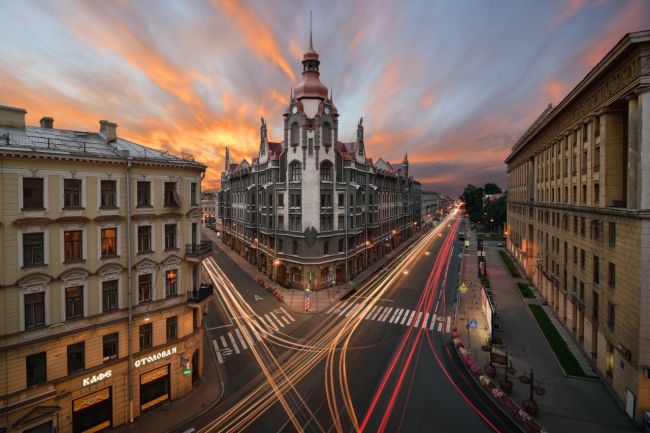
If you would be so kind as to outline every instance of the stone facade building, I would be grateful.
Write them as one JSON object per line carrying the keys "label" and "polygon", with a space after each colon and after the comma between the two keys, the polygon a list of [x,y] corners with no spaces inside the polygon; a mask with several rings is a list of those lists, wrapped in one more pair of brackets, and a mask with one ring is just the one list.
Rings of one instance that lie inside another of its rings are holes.
{"label": "stone facade building", "polygon": [[644,412],[650,410],[650,242],[650,30],[626,35],[556,107],[549,106],[515,145],[506,161],[508,168],[508,248],[547,300],[555,313],[578,342],[630,416],[640,423]]}
{"label": "stone facade building", "polygon": [[123,424],[151,407],[187,394],[202,371],[203,336],[201,307],[213,290],[201,290],[201,260],[211,252],[212,244],[201,241],[199,196],[205,166],[187,157],[176,157],[117,137],[117,125],[101,120],[99,132],[83,132],[54,129],[52,118],[42,118],[40,127],[25,126],[25,110],[0,106],[0,272],[0,427],[12,432],[52,432],[93,431]]}
{"label": "stone facade building", "polygon": [[223,242],[253,263],[261,270],[287,286],[317,289],[352,278],[391,249],[411,236],[420,226],[420,184],[408,175],[409,165],[406,155],[400,166],[395,167],[381,158],[373,162],[366,154],[362,119],[358,122],[356,140],[347,144],[338,140],[339,114],[331,96],[319,77],[319,56],[312,47],[311,36],[309,50],[304,54],[302,79],[292,92],[289,105],[284,113],[284,136],[281,142],[269,141],[265,120],[261,121],[259,154],[250,162],[232,163],[227,149],[219,196],[219,217],[223,218]]}

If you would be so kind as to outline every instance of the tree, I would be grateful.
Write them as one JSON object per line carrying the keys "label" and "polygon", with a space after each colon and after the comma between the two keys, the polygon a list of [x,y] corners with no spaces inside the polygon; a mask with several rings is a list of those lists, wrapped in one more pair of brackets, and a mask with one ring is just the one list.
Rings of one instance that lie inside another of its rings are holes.
{"label": "tree", "polygon": [[485,184],[483,190],[484,190],[484,194],[489,195],[500,193],[502,193],[502,191],[500,187],[495,183],[490,182]]}
{"label": "tree", "polygon": [[482,201],[484,192],[483,188],[468,184],[465,189],[461,197],[465,202],[466,211],[471,222],[477,223],[480,222],[482,216],[483,208]]}

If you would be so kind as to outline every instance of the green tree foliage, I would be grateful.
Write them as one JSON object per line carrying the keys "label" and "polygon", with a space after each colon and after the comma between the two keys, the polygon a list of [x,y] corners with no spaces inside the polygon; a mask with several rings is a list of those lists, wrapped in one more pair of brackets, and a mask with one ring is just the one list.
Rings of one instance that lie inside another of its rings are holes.
{"label": "green tree foliage", "polygon": [[494,183],[489,182],[482,187],[477,187],[471,184],[466,186],[461,197],[466,203],[466,209],[469,219],[474,223],[482,223],[496,231],[506,220],[506,205],[507,199],[505,194],[498,198],[489,202],[484,208],[483,203],[484,195],[497,194],[502,192],[501,188]]}
{"label": "green tree foliage", "polygon": [[482,215],[483,209],[482,201],[484,193],[482,187],[477,187],[471,184],[468,184],[465,189],[461,197],[465,202],[466,206],[466,210],[469,218],[472,222],[476,223],[480,223],[482,219]]}
{"label": "green tree foliage", "polygon": [[484,190],[484,194],[489,195],[493,194],[502,193],[501,189],[498,185],[494,183],[489,182],[484,185],[483,190]]}

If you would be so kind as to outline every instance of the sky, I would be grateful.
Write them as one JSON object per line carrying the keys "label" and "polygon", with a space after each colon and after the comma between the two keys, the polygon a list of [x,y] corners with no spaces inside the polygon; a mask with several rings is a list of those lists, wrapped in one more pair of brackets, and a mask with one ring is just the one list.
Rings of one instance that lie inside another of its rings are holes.
{"label": "sky", "polygon": [[357,121],[363,116],[367,156],[399,163],[408,152],[411,173],[426,188],[458,196],[467,183],[495,182],[506,187],[506,168],[503,162],[515,142],[549,103],[557,104],[627,32],[650,29],[650,3],[646,0],[512,0],[342,1],[120,0],[92,1],[0,0],[0,104],[27,109],[27,123],[37,125],[42,116],[54,116],[56,128],[98,132],[100,118],[118,123],[118,136],[173,153],[187,152],[208,166],[202,189],[218,189],[227,145],[234,161],[251,160],[258,150],[260,117],[266,118],[271,142],[283,140],[283,116],[292,89],[300,80],[302,54],[308,49],[309,13],[313,11],[313,41],[321,61],[321,80],[332,92],[339,114],[339,140],[353,142]]}

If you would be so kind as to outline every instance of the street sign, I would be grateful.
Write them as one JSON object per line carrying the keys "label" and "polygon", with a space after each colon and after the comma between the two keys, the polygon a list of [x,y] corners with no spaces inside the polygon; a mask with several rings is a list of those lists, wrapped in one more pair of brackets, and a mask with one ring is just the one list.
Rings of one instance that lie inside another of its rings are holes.
{"label": "street sign", "polygon": [[466,293],[469,290],[465,282],[462,282],[458,290],[462,293]]}
{"label": "street sign", "polygon": [[476,320],[470,320],[469,323],[469,327],[473,329],[477,328],[478,327],[477,322]]}
{"label": "street sign", "polygon": [[183,375],[188,375],[192,373],[192,368],[184,368],[182,372]]}
{"label": "street sign", "polygon": [[254,297],[255,301],[259,301],[263,300],[263,298],[257,295],[254,295]]}

